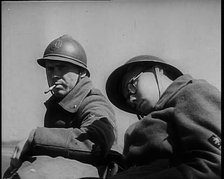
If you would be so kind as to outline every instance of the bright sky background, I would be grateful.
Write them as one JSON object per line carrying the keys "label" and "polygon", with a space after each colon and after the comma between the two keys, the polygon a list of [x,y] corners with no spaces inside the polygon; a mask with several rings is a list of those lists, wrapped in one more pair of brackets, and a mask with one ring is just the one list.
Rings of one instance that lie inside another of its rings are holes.
{"label": "bright sky background", "polygon": [[[113,70],[134,56],[144,54],[154,55],[165,59],[181,69],[185,73],[190,73],[193,77],[205,79],[215,86],[220,90],[221,88],[221,6],[219,0],[144,0],[120,0],[111,0],[113,1],[95,2],[14,2],[2,2],[2,141],[19,140],[26,136],[31,130],[37,126],[42,126],[45,112],[45,107],[42,103],[47,100],[49,96],[42,93],[48,88],[44,68],[40,67],[36,62],[37,58],[42,57],[44,51],[48,44],[53,40],[64,34],[70,34],[75,39],[80,42],[85,49],[88,59],[88,66],[91,73],[91,78],[97,88],[101,89],[105,95],[105,84],[108,77]],[[123,135],[127,127],[132,123],[138,119],[135,116],[122,111],[113,106],[116,113],[119,135],[119,143],[123,146]]]}

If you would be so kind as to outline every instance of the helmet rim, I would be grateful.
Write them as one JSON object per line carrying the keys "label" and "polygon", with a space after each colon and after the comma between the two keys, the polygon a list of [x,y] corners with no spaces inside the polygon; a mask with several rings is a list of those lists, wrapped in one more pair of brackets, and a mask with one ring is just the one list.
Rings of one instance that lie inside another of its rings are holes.
{"label": "helmet rim", "polygon": [[49,60],[54,61],[67,62],[77,66],[86,70],[87,74],[87,76],[90,76],[90,73],[88,69],[87,68],[86,64],[82,63],[79,59],[72,58],[64,55],[60,55],[56,54],[55,55],[51,54],[39,59],[37,59],[37,61],[39,65],[45,68],[46,66],[46,61]]}
{"label": "helmet rim", "polygon": [[70,35],[64,34],[66,35],[61,36],[58,38],[50,42],[44,52],[44,54],[42,58],[37,59],[37,62],[40,66],[45,67],[46,60],[58,61],[67,62],[75,65],[83,69],[87,72],[87,76],[90,76],[90,73],[88,69],[87,68],[87,59],[85,51],[81,44],[77,41],[73,39]]}
{"label": "helmet rim", "polygon": [[148,55],[140,55],[142,56],[137,56],[129,60],[124,64],[114,70],[109,76],[106,83],[106,91],[108,98],[114,105],[120,109],[130,113],[136,114],[138,113],[134,108],[127,104],[126,100],[123,95],[121,90],[122,84],[122,78],[127,71],[127,70],[130,66],[134,66],[135,64],[139,64],[141,63],[149,66],[153,66],[157,64],[161,65],[161,66],[169,72],[172,73],[173,78],[175,79],[184,74],[180,71],[180,70],[173,66],[156,57]]}

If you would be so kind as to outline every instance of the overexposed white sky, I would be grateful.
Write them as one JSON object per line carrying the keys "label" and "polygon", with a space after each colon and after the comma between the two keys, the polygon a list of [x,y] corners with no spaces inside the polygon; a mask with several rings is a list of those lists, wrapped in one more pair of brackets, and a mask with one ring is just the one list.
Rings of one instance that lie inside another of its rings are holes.
{"label": "overexposed white sky", "polygon": [[[185,73],[190,73],[193,77],[205,79],[215,86],[220,90],[221,88],[221,6],[219,0],[151,0],[134,0],[130,1],[126,0],[114,0],[110,1],[86,2],[46,2],[42,1],[36,2],[29,1],[17,2],[13,1],[9,2],[2,2],[2,137],[3,141],[15,140],[19,140],[28,135],[29,131],[37,126],[42,126],[45,110],[43,103],[50,97],[42,92],[47,88],[47,83],[44,68],[40,67],[36,62],[37,58],[42,57],[44,51],[48,44],[53,40],[64,34],[70,34],[75,39],[80,42],[86,51],[91,78],[97,88],[101,89],[105,95],[105,84],[108,77],[113,70],[124,63],[129,59],[137,55],[145,54],[154,55],[163,58],[179,68]],[[123,144],[123,135],[127,127],[136,120],[135,116],[122,111],[113,106],[116,113],[119,133],[119,142],[122,147]]]}

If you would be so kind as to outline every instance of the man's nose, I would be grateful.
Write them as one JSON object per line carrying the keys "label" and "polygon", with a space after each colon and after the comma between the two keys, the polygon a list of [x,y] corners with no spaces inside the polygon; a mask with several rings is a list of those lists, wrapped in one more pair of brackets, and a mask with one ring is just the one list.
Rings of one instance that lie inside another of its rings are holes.
{"label": "man's nose", "polygon": [[51,74],[51,78],[53,82],[54,83],[60,79],[62,77],[60,76],[61,72],[56,68],[55,67]]}
{"label": "man's nose", "polygon": [[55,69],[54,67],[53,76],[54,77],[59,77],[61,73],[61,71],[56,67]]}

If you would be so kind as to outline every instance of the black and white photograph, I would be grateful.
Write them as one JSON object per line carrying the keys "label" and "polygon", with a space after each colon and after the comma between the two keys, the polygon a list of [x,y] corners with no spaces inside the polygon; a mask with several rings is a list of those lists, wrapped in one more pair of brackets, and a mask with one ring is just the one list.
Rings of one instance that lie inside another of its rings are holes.
{"label": "black and white photograph", "polygon": [[2,117],[1,121],[2,137],[1,178],[6,179],[140,179],[221,179],[221,0],[106,0],[32,1],[2,1],[2,31],[1,35],[2,47]]}

